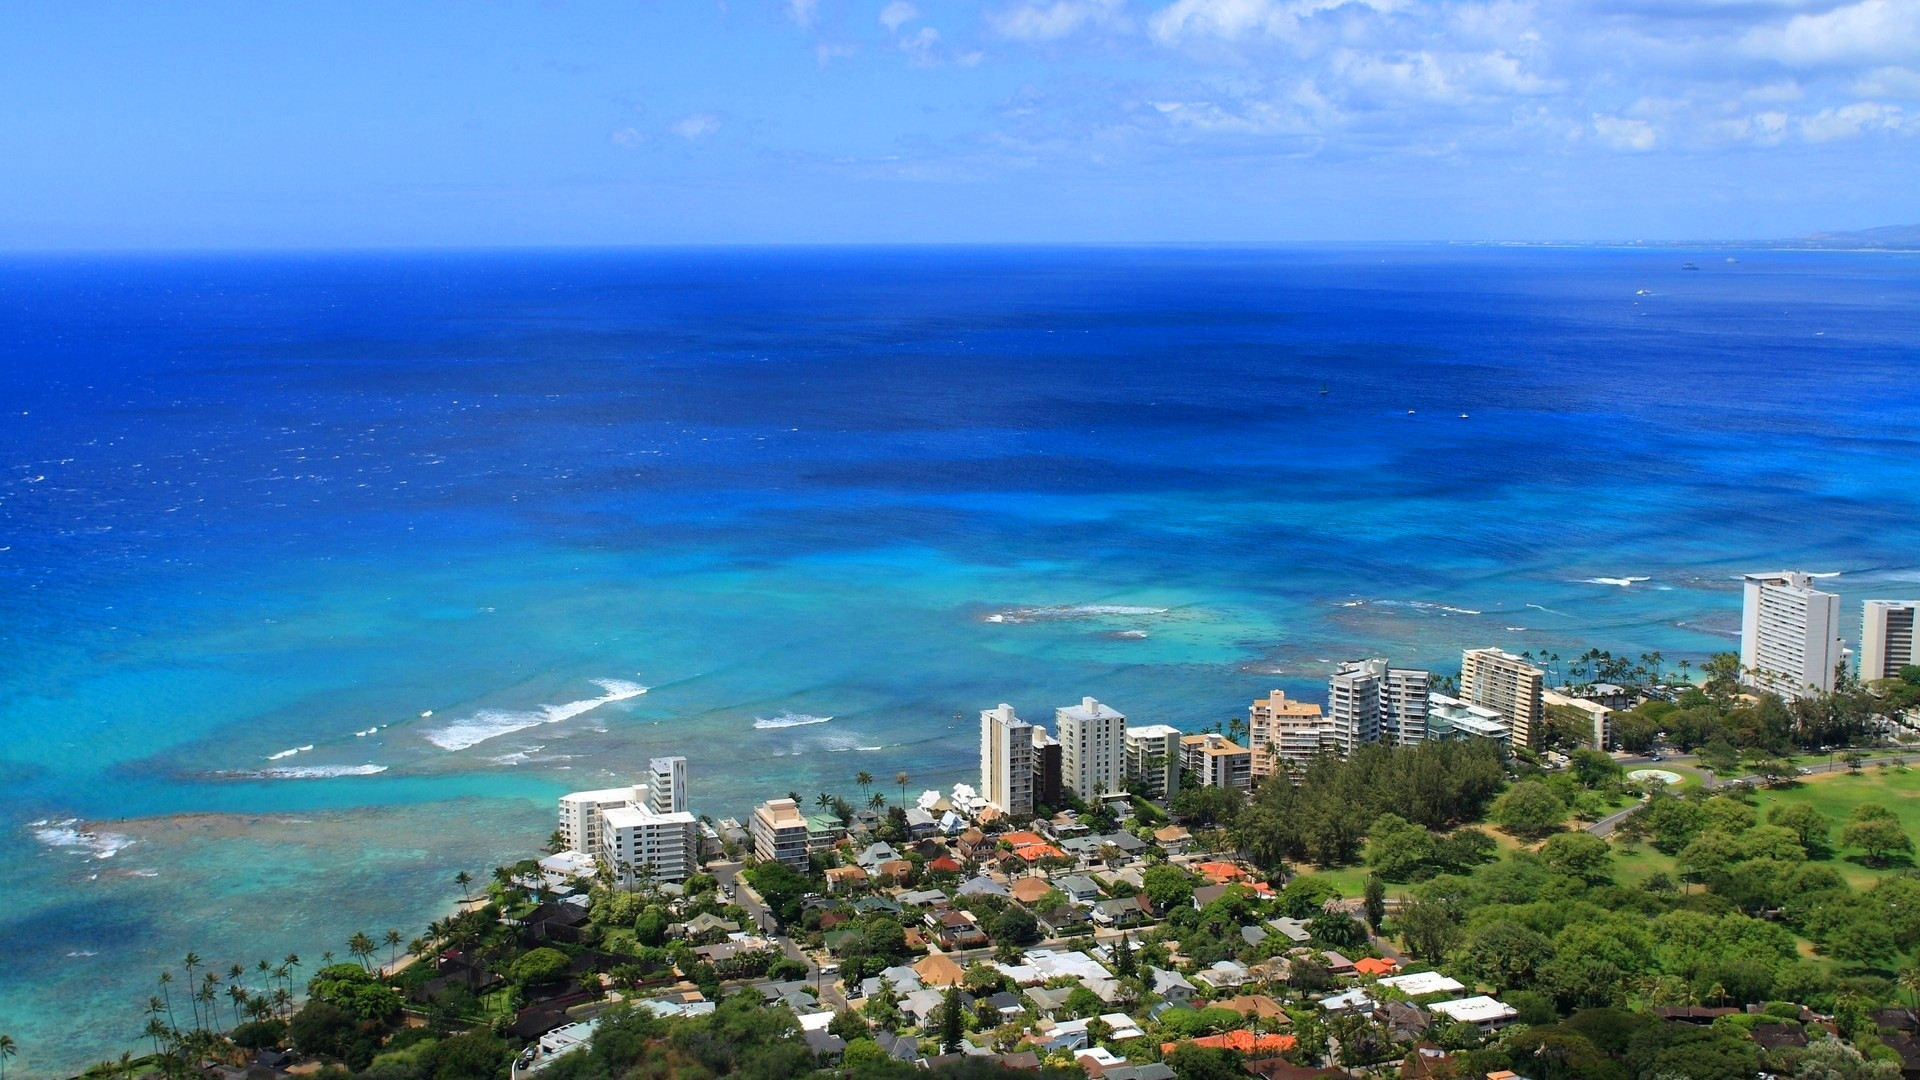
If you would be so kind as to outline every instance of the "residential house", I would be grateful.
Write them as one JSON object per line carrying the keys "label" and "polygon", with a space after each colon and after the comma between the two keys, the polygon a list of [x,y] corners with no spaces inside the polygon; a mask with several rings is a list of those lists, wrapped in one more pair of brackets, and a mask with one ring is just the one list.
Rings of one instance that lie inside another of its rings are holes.
{"label": "residential house", "polygon": [[1399,964],[1391,959],[1373,958],[1369,957],[1354,961],[1353,965],[1356,973],[1361,976],[1376,977],[1390,975],[1398,970]]}
{"label": "residential house", "polygon": [[979,928],[970,914],[960,910],[950,910],[938,916],[934,928],[942,949],[969,949],[983,947],[989,943],[987,934]]}
{"label": "residential house", "polygon": [[1090,905],[1100,899],[1102,895],[1098,885],[1090,878],[1083,875],[1069,875],[1064,877],[1053,879],[1053,886],[1058,889],[1074,903]]}
{"label": "residential house", "polygon": [[828,868],[825,872],[826,887],[828,892],[841,892],[869,881],[869,876],[866,870],[858,865]]}
{"label": "residential house", "polygon": [[964,982],[964,968],[951,958],[941,953],[931,953],[913,965],[913,969],[924,986],[929,988],[955,986]]}
{"label": "residential house", "polygon": [[1353,961],[1334,951],[1329,950],[1320,952],[1321,959],[1327,964],[1329,973],[1337,977],[1345,977],[1357,974],[1357,969]]}
{"label": "residential house", "polygon": [[1518,1014],[1516,1009],[1491,997],[1482,995],[1432,1004],[1428,1010],[1443,1015],[1456,1022],[1470,1024],[1489,1034],[1510,1024]]}
{"label": "residential house", "polygon": [[1398,990],[1410,997],[1439,993],[1458,993],[1466,989],[1462,983],[1438,972],[1425,971],[1381,978],[1378,984]]}
{"label": "residential house", "polygon": [[1296,943],[1304,943],[1310,940],[1311,935],[1307,922],[1283,916],[1267,920],[1267,925],[1283,936]]}
{"label": "residential house", "polygon": [[1047,911],[1035,912],[1035,917],[1042,931],[1049,937],[1060,937],[1089,928],[1091,923],[1090,917],[1085,910],[1071,905],[1063,905]]}
{"label": "residential house", "polygon": [[1007,886],[988,877],[977,877],[968,880],[956,889],[956,896],[963,897],[985,895],[991,895],[1003,898],[1011,898],[1011,894]]}
{"label": "residential house", "polygon": [[1208,1007],[1229,1009],[1249,1020],[1260,1020],[1287,1026],[1291,1025],[1291,1019],[1277,1000],[1265,995],[1243,995],[1207,1003]]}
{"label": "residential house", "polygon": [[1233,960],[1221,960],[1196,973],[1192,978],[1216,990],[1239,987],[1251,979],[1250,971],[1245,965]]}
{"label": "residential house", "polygon": [[1123,928],[1140,925],[1152,921],[1153,915],[1150,901],[1142,894],[1126,897],[1103,900],[1093,905],[1091,915],[1094,922],[1109,928]]}
{"label": "residential house", "polygon": [[1170,1001],[1183,1002],[1190,1002],[1196,990],[1193,984],[1176,971],[1154,967],[1149,969],[1153,993]]}
{"label": "residential house", "polygon": [[1055,888],[1054,883],[1045,878],[1033,877],[1026,877],[1014,880],[1008,888],[1013,899],[1025,905],[1032,905]]}
{"label": "residential house", "polygon": [[[1245,1030],[1237,1030],[1220,1034],[1187,1040],[1197,1046],[1231,1050],[1245,1057],[1257,1057],[1276,1056],[1293,1049],[1299,1041],[1293,1035],[1267,1034],[1258,1034]],[[1168,1041],[1161,1046],[1163,1056],[1170,1054],[1180,1043]]]}
{"label": "residential house", "polygon": [[1155,842],[1170,856],[1185,853],[1191,841],[1191,832],[1178,824],[1171,824],[1154,831]]}

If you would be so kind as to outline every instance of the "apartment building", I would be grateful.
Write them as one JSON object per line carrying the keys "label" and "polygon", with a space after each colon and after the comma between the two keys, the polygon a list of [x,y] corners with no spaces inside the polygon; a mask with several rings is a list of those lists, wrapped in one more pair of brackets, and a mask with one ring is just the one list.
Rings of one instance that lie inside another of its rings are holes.
{"label": "apartment building", "polygon": [[1055,729],[1062,748],[1062,782],[1081,800],[1091,800],[1124,790],[1125,715],[1086,696],[1078,705],[1057,708]]}
{"label": "apartment building", "polygon": [[653,758],[650,762],[647,805],[656,813],[662,814],[687,812],[687,759],[679,756]]}
{"label": "apartment building", "polygon": [[1034,806],[1034,770],[1035,742],[1032,725],[1020,719],[1010,705],[1003,703],[996,708],[981,711],[981,796],[987,803],[1008,814],[1032,814]]}
{"label": "apartment building", "polygon": [[656,758],[650,765],[650,784],[572,793],[559,798],[559,831],[565,849],[604,864],[629,882],[643,870],[657,881],[679,882],[697,870],[700,834],[698,821],[685,809],[686,787],[685,758]]}
{"label": "apartment building", "polygon": [[1125,730],[1125,779],[1128,784],[1138,784],[1149,799],[1171,800],[1178,791],[1182,760],[1181,731],[1166,724],[1135,726],[1129,724]]}
{"label": "apartment building", "polygon": [[1859,675],[1863,682],[1898,677],[1902,666],[1920,664],[1920,652],[1915,649],[1916,612],[1920,609],[1920,601],[1869,600],[1864,603]]}
{"label": "apartment building", "polygon": [[1844,662],[1843,647],[1838,639],[1839,595],[1814,589],[1812,576],[1796,570],[1745,575],[1740,659],[1744,683],[1786,697],[1800,697],[1815,692],[1832,692],[1837,668]]}
{"label": "apartment building", "polygon": [[1032,725],[1033,751],[1033,801],[1036,811],[1041,807],[1056,810],[1063,806],[1063,781],[1062,748],[1060,742],[1049,735],[1042,726]]}
{"label": "apartment building", "polygon": [[1321,705],[1290,699],[1282,690],[1274,689],[1268,698],[1253,700],[1249,710],[1248,740],[1251,757],[1252,781],[1256,784],[1280,769],[1285,764],[1304,765],[1313,758],[1333,748],[1333,733]]}
{"label": "apartment building", "polygon": [[1181,737],[1182,766],[1200,785],[1230,788],[1244,791],[1252,786],[1252,752],[1220,734],[1206,733]]}
{"label": "apartment building", "polygon": [[1541,696],[1546,672],[1517,656],[1496,648],[1483,648],[1463,651],[1459,698],[1468,704],[1491,710],[1507,724],[1511,745],[1515,748],[1537,749],[1544,732]]}
{"label": "apartment building", "polygon": [[808,869],[809,835],[808,823],[794,799],[781,798],[766,801],[758,806],[749,820],[749,833],[752,839],[754,853],[761,861],[777,861],[803,872]]}
{"label": "apartment building", "polygon": [[1429,694],[1428,709],[1429,740],[1438,741],[1464,740],[1474,738],[1488,739],[1505,745],[1511,743],[1511,732],[1507,722],[1496,710],[1470,704],[1458,698],[1434,692]]}

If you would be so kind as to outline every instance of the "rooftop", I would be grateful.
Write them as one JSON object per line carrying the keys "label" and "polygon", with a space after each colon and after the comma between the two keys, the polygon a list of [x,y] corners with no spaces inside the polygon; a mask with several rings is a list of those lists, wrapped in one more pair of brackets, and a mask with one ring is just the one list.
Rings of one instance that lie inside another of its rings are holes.
{"label": "rooftop", "polygon": [[1058,718],[1080,721],[1124,719],[1122,714],[1108,706],[1102,704],[1092,697],[1085,697],[1079,705],[1057,708],[1056,713]]}

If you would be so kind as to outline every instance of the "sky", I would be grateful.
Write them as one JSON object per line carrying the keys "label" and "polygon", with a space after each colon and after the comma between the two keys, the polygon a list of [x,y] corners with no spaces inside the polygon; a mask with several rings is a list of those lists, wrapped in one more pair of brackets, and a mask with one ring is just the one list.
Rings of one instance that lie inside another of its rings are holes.
{"label": "sky", "polygon": [[1920,222],[1920,0],[791,0],[406,3],[273,2],[118,4],[14,1],[0,5],[0,250],[801,243],[1752,239]]}

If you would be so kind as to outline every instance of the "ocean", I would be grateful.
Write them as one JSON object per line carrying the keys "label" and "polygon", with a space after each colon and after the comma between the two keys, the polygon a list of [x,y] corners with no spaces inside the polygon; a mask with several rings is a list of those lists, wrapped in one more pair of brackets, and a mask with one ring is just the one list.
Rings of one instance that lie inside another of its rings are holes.
{"label": "ocean", "polygon": [[193,949],[219,969],[297,951],[311,968],[356,931],[413,933],[457,897],[453,876],[526,857],[548,837],[557,794],[634,780],[650,755],[685,754],[694,812],[732,817],[785,792],[854,794],[862,769],[895,794],[977,780],[977,711],[1007,701],[1032,721],[1090,694],[1140,720],[1192,727],[1227,720],[1273,687],[1321,701],[1333,662],[1375,654],[1452,673],[1462,647],[1662,654],[1667,667],[1735,646],[1740,572],[1788,567],[1832,574],[1851,623],[1863,597],[1920,595],[1920,257],[1897,253],[1425,247],[801,249],[271,255],[6,257],[0,260],[0,855],[9,880],[0,920],[0,1026],[23,1046],[9,1074],[55,1077],[134,1048],[157,971]]}

